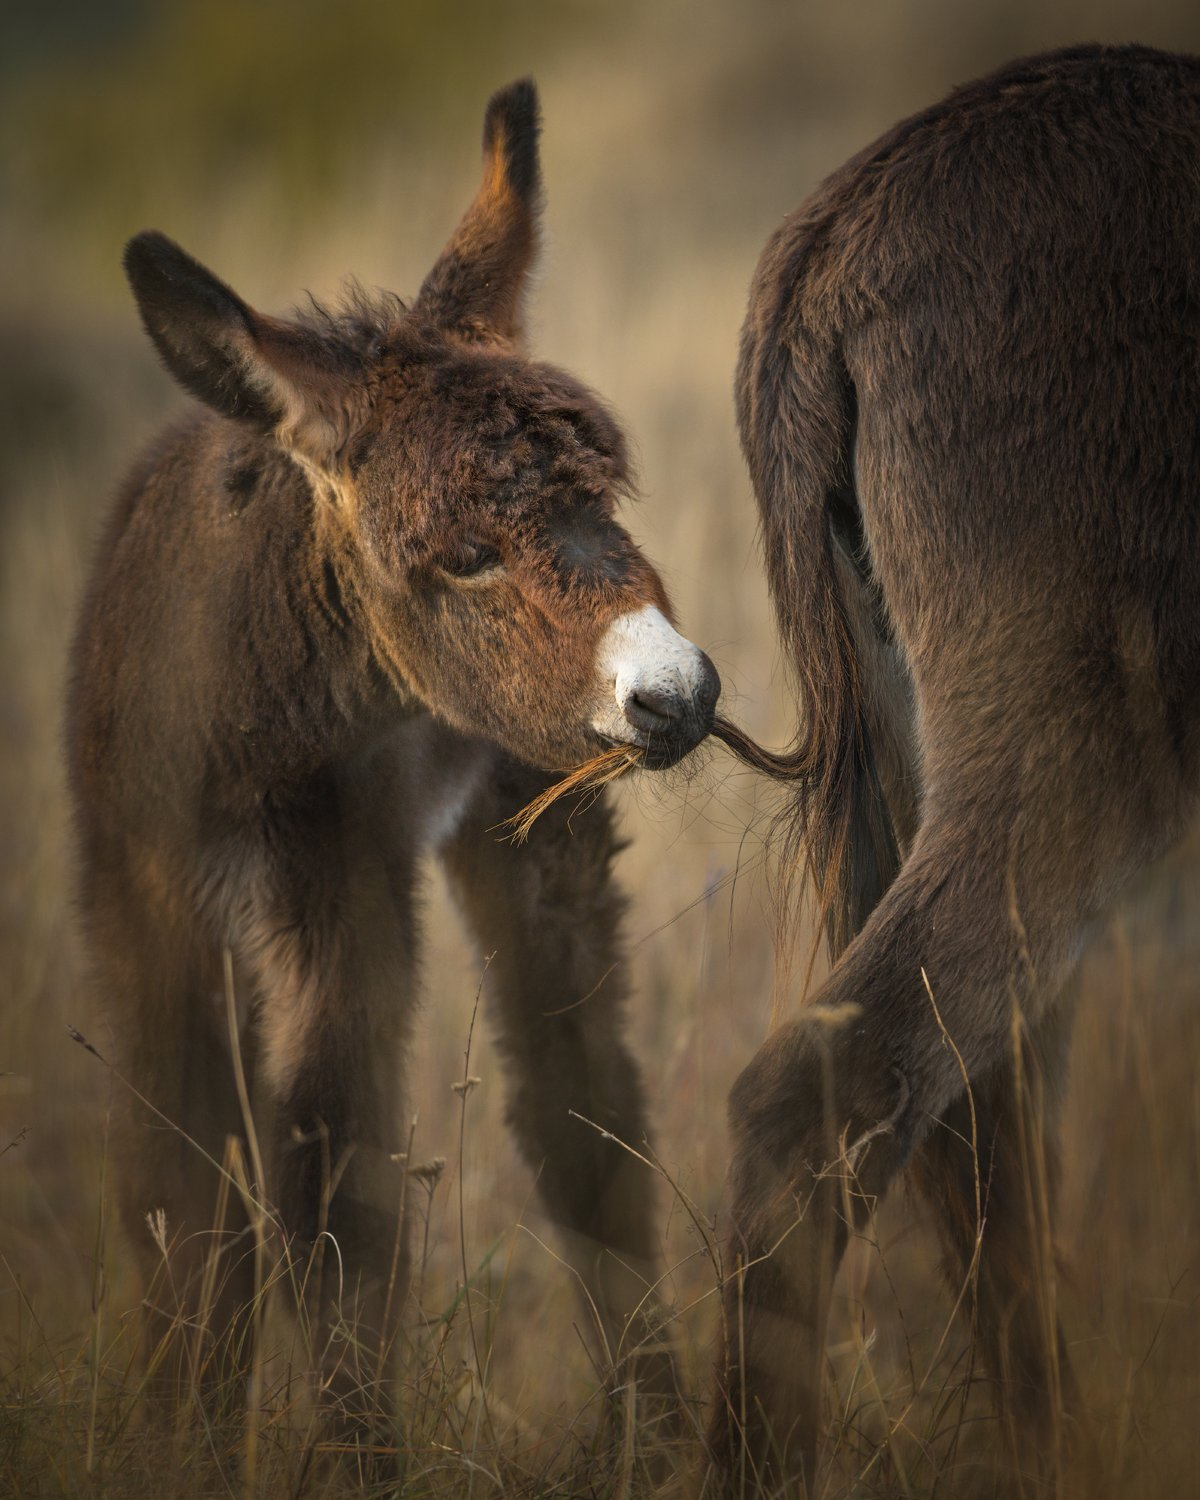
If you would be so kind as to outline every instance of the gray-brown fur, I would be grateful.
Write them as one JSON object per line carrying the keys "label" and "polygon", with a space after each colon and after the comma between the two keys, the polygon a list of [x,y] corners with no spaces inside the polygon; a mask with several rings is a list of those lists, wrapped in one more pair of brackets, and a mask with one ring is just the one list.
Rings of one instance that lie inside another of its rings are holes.
{"label": "gray-brown fur", "polygon": [[[825,888],[836,966],[809,1013],[774,1032],[732,1090],[733,1201],[725,1351],[710,1438],[733,1487],[759,1479],[769,1494],[811,1478],[819,1431],[822,1343],[829,1289],[852,1218],[910,1166],[941,1224],[957,1294],[976,1242],[975,1159],[960,1060],[971,1081],[985,1231],[975,1288],[983,1352],[1002,1390],[1026,1475],[1060,1483],[1064,1458],[1054,1411],[1071,1408],[1072,1381],[1046,1288],[1044,1203],[1053,1197],[1056,1101],[1062,1086],[1069,1005],[1060,994],[1089,928],[1132,876],[1176,841],[1194,814],[1200,751],[1200,360],[1200,61],[1134,48],[1083,48],[1017,63],[900,125],[837,172],[771,237],[753,282],[737,377],[739,426],[759,505],[773,601],[801,684],[805,731],[795,755],[799,829]],[[1013,1047],[1014,1005],[1024,1043]]]}
{"label": "gray-brown fur", "polygon": [[[540,192],[537,95],[526,82],[498,93],[486,111],[484,184],[413,304],[355,294],[343,310],[276,319],[259,314],[159,234],[132,240],[125,261],[147,329],[172,373],[208,406],[165,435],[127,483],[100,546],[75,641],[67,733],[80,856],[80,905],[120,1073],[142,1098],[118,1087],[120,1199],[127,1234],[150,1279],[159,1257],[143,1218],[161,1208],[174,1250],[163,1321],[196,1315],[220,1178],[201,1151],[221,1161],[227,1137],[243,1134],[226,1031],[222,954],[231,951],[246,1062],[267,1158],[264,1193],[300,1266],[323,1230],[337,1242],[309,1283],[320,1346],[338,1288],[368,1350],[391,1339],[403,1300],[407,1247],[397,1223],[407,1125],[401,1077],[420,947],[413,881],[423,853],[441,852],[491,966],[498,1028],[512,1075],[512,1122],[598,1308],[613,1357],[624,1357],[648,1331],[645,1313],[625,1327],[654,1273],[650,1188],[625,1151],[569,1117],[569,1108],[635,1145],[647,1130],[640,1083],[620,1030],[625,995],[610,818],[598,808],[571,838],[563,813],[544,818],[523,849],[507,846],[496,828],[548,780],[602,749],[595,706],[614,685],[597,677],[598,645],[614,620],[667,604],[660,579],[612,515],[629,482],[623,435],[600,401],[569,375],[531,360],[520,347],[520,307],[536,245]],[[690,686],[631,695],[619,708],[653,765],[674,761],[706,733],[719,685],[704,655],[682,642],[694,671]],[[253,1288],[251,1248],[230,1215],[213,1329],[235,1331]],[[373,1378],[374,1368],[350,1371],[342,1387]]]}

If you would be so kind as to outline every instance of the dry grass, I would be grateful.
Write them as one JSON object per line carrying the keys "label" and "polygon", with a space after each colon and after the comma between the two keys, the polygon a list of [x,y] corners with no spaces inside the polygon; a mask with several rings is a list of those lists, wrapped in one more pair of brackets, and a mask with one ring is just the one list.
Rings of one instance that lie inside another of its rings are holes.
{"label": "dry grass", "polygon": [[615,781],[636,767],[643,758],[643,751],[637,746],[613,745],[574,769],[557,782],[547,788],[501,826],[510,829],[514,842],[521,844],[525,842],[537,819],[561,798],[574,793],[581,797],[580,807],[586,807],[598,795],[603,787]]}
{"label": "dry grass", "polygon": [[[117,1239],[108,1232],[112,1165],[100,1141],[91,1233],[76,1248],[81,1285],[31,1285],[4,1250],[9,1289],[0,1426],[0,1479],[15,1495],[147,1495],[170,1473],[177,1496],[388,1493],[396,1457],[408,1496],[693,1494],[700,1459],[696,1439],[645,1429],[598,1353],[587,1313],[510,1160],[480,1181],[494,1122],[494,1065],[478,1037],[464,1048],[461,1033],[443,1095],[415,1122],[403,1174],[417,1217],[414,1286],[396,1359],[401,1373],[399,1421],[370,1435],[373,1467],[335,1431],[316,1425],[305,1375],[322,1354],[291,1309],[308,1270],[279,1255],[270,1205],[255,1201],[236,1151],[215,1166],[249,1210],[263,1254],[253,1318],[265,1331],[249,1373],[217,1375],[200,1401],[215,1351],[201,1322],[177,1316],[149,1362],[150,1373],[179,1359],[192,1374],[189,1399],[164,1426],[146,1419],[147,1372],[134,1353],[138,1323]],[[1048,1258],[1038,1271],[1040,1293],[1059,1304],[1115,1494],[1152,1497],[1188,1494],[1195,1470],[1197,1279],[1196,1167],[1200,1159],[1200,1121],[1192,1072],[1200,1020],[1180,1003],[1190,964],[1176,965],[1150,935],[1198,898],[1194,878],[1182,867],[1114,926],[1082,971],[1086,991],[1069,1119],[1062,1264]],[[982,1496],[1003,1493],[1004,1447],[968,1337],[971,1282],[943,1289],[920,1214],[900,1195],[852,1245],[841,1278],[830,1343],[829,1467],[821,1494]],[[703,1387],[721,1267],[713,1224],[720,1174],[697,1171],[704,1152],[679,1148],[699,1099],[715,1106],[725,1082],[680,1090],[678,1058],[654,1091],[663,1161],[642,1152],[662,1174],[664,1240],[677,1322],[672,1330],[694,1389]],[[360,1346],[351,1309],[341,1334],[353,1397],[379,1377],[379,1355]],[[158,1224],[163,1267],[146,1301],[171,1307],[171,1226]],[[111,1087],[123,1086],[98,1058],[91,1061]],[[214,1290],[222,1269],[215,1248],[208,1276]],[[426,1128],[444,1155],[421,1149]],[[62,1298],[77,1301],[67,1330]],[[1152,992],[1166,1011],[1156,1017],[1146,1002]],[[682,1045],[698,1047],[694,1026]]]}
{"label": "dry grass", "polygon": [[[105,151],[55,199],[17,182],[0,243],[0,481],[3,487],[0,827],[0,1496],[331,1495],[360,1492],[358,1473],[307,1434],[306,1391],[292,1378],[316,1353],[289,1330],[289,1288],[305,1271],[280,1260],[268,1205],[249,1200],[267,1333],[256,1384],[219,1377],[216,1425],[193,1402],[165,1430],[147,1423],[136,1340],[142,1294],[115,1223],[107,1117],[119,1079],[66,1031],[74,1024],[106,1055],[74,935],[58,723],[67,637],[96,524],[117,477],[172,399],[139,332],[117,271],[121,237],[153,222],[176,234],[259,306],[280,305],[305,285],[324,295],[346,270],[412,292],[475,183],[480,70],[536,71],[545,98],[549,257],[535,305],[535,346],[593,383],[624,414],[639,451],[644,501],[629,523],[666,574],[684,631],[712,654],[726,685],[725,707],[756,741],[788,743],[795,713],[780,676],[728,394],[749,271],[769,230],[817,178],[905,111],[1005,56],[1089,33],[1200,46],[1193,10],[1168,4],[957,7],[943,0],[841,13],[764,4],[664,4],[590,11],[586,47],[571,32],[575,8],[513,39],[477,39],[469,89],[447,66],[437,138],[397,128],[354,137],[303,214],[286,214],[247,134],[212,183],[179,166],[172,115],[154,113],[151,72],[138,77],[145,134],[117,149],[131,49],[114,59]],[[406,1495],[612,1497],[689,1492],[699,1448],[686,1434],[667,1442],[612,1385],[588,1315],[505,1128],[502,1062],[483,1026],[471,1029],[481,971],[434,871],[428,874],[425,1015],[411,1059],[405,1191],[417,1212],[413,1293],[404,1310],[400,1412]],[[1200,1008],[1200,858],[1186,850],[1099,933],[1082,966],[1056,1257],[1042,1256],[1036,1275],[1063,1317],[1107,1473],[1122,1500],[1169,1500],[1200,1493]],[[631,1037],[649,1080],[671,1330],[690,1389],[701,1398],[711,1370],[726,1155],[724,1096],[770,1024],[776,972],[763,841],[779,792],[766,780],[704,751],[681,773],[622,775],[613,788],[631,844],[621,861],[636,998]],[[984,1497],[1012,1479],[969,1334],[970,1287],[945,1288],[921,1210],[898,1190],[846,1257],[830,1332],[827,1495]],[[159,1357],[205,1364],[204,1332],[178,1318]],[[255,1175],[233,1157],[217,1165],[236,1204]],[[54,118],[54,69],[30,76]],[[8,120],[7,148],[21,151],[31,115]],[[171,1225],[159,1283],[146,1296],[170,1295]],[[292,88],[277,111],[306,109],[304,87]]]}

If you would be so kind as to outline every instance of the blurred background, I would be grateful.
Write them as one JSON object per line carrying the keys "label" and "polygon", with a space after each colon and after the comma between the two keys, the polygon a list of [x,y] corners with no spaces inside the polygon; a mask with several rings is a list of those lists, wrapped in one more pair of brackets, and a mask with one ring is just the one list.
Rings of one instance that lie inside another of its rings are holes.
{"label": "blurred background", "polygon": [[[545,114],[546,249],[532,319],[534,349],[592,383],[625,419],[639,461],[641,498],[628,523],[667,577],[685,632],[717,660],[729,712],[766,743],[783,743],[795,717],[771,624],[732,416],[731,379],[746,286],[767,233],[829,171],[899,117],[1013,56],[1080,40],[1134,41],[1200,51],[1200,11],[1192,0],[849,0],[838,6],[759,0],[393,0],[5,0],[0,7],[0,1016],[0,1489],[84,1492],[72,1393],[88,1338],[113,1335],[136,1297],[118,1235],[104,1226],[107,1075],[67,1034],[72,1023],[104,1050],[104,1027],[90,1009],[71,921],[69,844],[59,741],[65,650],[94,535],[123,469],[182,397],[154,362],[119,270],[123,242],[144,226],[166,230],[262,310],[282,310],[306,291],[333,296],[346,274],[411,295],[475,189],[483,103],[496,86],[524,73],[537,76]],[[1105,928],[1085,965],[1067,1135],[1059,1288],[1081,1381],[1100,1420],[1106,1456],[1131,1496],[1200,1494],[1200,1008],[1193,1004],[1200,931],[1196,857],[1185,851]],[[651,1088],[658,1151],[675,1182],[710,1220],[724,1202],[725,1092],[768,1028],[773,998],[770,893],[762,862],[773,797],[716,751],[686,778],[624,782],[615,792],[631,844],[622,861],[636,992],[632,1030]],[[459,1076],[480,971],[431,869],[425,1013],[412,1070],[417,1153],[452,1161],[432,1197],[420,1297],[433,1312],[453,1301],[463,1238],[489,1308],[491,1390],[516,1442],[549,1443],[588,1428],[593,1379],[570,1282],[503,1126],[502,1080],[480,1028],[470,1069],[484,1080],[467,1103],[458,1216]],[[991,1493],[995,1435],[915,1203],[895,1195],[871,1251],[852,1256],[832,1334],[833,1414],[862,1493]],[[663,1184],[663,1239],[692,1379],[703,1390],[713,1323],[712,1271],[674,1191]]]}

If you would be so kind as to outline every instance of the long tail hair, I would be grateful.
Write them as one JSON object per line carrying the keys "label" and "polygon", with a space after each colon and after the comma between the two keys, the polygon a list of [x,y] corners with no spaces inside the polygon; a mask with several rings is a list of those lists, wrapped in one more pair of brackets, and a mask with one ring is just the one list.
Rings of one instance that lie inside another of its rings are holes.
{"label": "long tail hair", "polygon": [[854,937],[892,880],[899,864],[895,834],[878,776],[864,702],[863,669],[844,595],[846,580],[865,570],[851,471],[856,394],[839,352],[836,331],[799,311],[805,271],[814,251],[815,232],[791,223],[769,244],[756,274],[741,342],[736,384],[739,430],[759,509],[767,573],[775,612],[797,685],[801,720],[793,746],[779,756],[763,751],[727,724],[716,733],[749,763],[795,786],[783,829],[784,902],[791,918],[799,905],[785,872],[807,871],[813,882],[820,916],[834,960]]}

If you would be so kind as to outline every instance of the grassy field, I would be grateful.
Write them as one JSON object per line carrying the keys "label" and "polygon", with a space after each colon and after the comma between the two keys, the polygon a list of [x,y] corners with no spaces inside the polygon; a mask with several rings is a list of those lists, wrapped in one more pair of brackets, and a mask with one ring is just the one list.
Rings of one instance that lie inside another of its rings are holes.
{"label": "grassy field", "polygon": [[[734,438],[730,384],[746,285],[766,233],[824,174],[901,114],[1007,57],[1071,39],[1138,39],[1200,50],[1200,21],[1183,5],[869,3],[850,16],[783,4],[571,4],[463,5],[453,28],[439,6],[223,4],[113,8],[109,32],[64,5],[64,29],[14,24],[0,96],[0,265],[0,616],[3,620],[0,791],[0,1496],[226,1495],[248,1488],[245,1454],[196,1423],[156,1437],[142,1423],[132,1333],[140,1294],[114,1216],[106,1121],[114,1080],[67,1028],[107,1048],[84,984],[70,906],[70,860],[59,723],[66,645],[95,530],[122,469],[178,400],[141,335],[118,269],[123,239],[149,224],[173,234],[262,308],[335,291],[345,272],[411,294],[475,186],[481,105],[492,87],[525,71],[538,75],[546,118],[547,252],[534,312],[535,348],[595,385],[627,422],[639,458],[641,500],[628,522],[669,581],[684,631],[712,654],[726,685],[725,709],[765,743],[783,743],[796,716],[776,647],[756,551],[753,507]],[[415,1157],[447,1165],[419,1179],[418,1271],[405,1325],[416,1346],[403,1392],[411,1496],[687,1494],[702,1472],[695,1439],[658,1440],[606,1386],[587,1316],[504,1125],[503,1071],[482,1023],[463,1062],[482,973],[433,868],[428,876],[424,1011],[410,1065]],[[1200,1494],[1200,1013],[1200,856],[1186,849],[1099,932],[1080,972],[1055,1289],[1114,1494],[1145,1500]],[[724,1207],[726,1090],[794,992],[776,994],[767,836],[775,795],[713,747],[678,774],[624,781],[615,793],[631,844],[621,863],[636,995],[631,1034],[649,1082],[673,1330],[699,1411],[711,1367],[717,1271],[709,1250]],[[917,1204],[898,1191],[846,1259],[831,1333],[828,1495],[989,1496],[1016,1482]],[[353,1479],[319,1462],[303,1469],[281,1421],[263,1421],[254,1483],[262,1494],[341,1494]],[[467,1071],[482,1081],[466,1098],[451,1087]]]}

